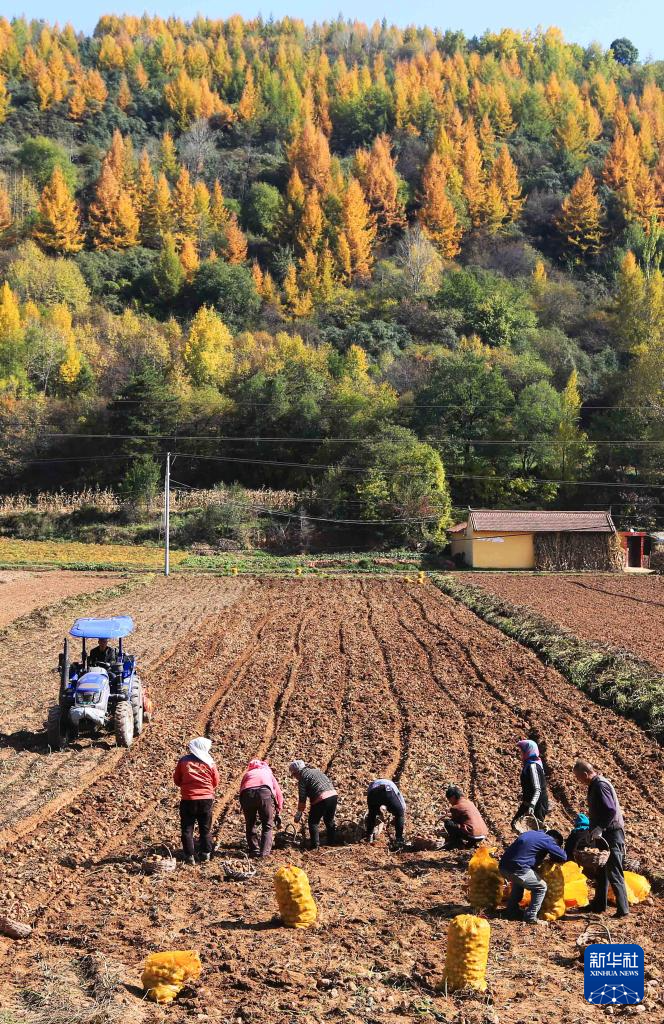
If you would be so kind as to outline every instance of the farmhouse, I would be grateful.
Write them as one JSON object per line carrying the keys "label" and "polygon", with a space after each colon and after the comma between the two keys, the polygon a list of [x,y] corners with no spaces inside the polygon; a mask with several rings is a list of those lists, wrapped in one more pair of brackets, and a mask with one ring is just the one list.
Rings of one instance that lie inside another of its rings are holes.
{"label": "farmhouse", "polygon": [[452,556],[466,566],[485,569],[576,569],[617,570],[623,567],[621,548],[611,516],[609,512],[563,511],[521,511],[469,509],[468,520],[451,529],[450,534]]}

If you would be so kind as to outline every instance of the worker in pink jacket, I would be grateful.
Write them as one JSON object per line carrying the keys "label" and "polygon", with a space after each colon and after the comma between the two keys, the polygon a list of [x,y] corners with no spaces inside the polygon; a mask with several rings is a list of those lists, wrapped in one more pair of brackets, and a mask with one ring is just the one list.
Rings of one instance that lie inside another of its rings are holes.
{"label": "worker in pink jacket", "polygon": [[[272,849],[275,818],[282,810],[284,801],[281,789],[268,763],[259,759],[252,759],[245,770],[240,786],[240,804],[245,817],[247,842],[250,857],[267,857]],[[260,820],[261,826],[260,847],[256,825],[257,816]]]}

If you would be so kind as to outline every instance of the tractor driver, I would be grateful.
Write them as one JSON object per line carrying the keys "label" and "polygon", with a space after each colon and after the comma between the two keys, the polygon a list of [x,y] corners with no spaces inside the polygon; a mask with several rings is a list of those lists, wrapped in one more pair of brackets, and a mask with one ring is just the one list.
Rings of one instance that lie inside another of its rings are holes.
{"label": "tractor driver", "polygon": [[88,666],[103,665],[110,665],[116,661],[114,648],[109,647],[109,642],[107,638],[98,638],[97,645],[90,652],[88,659]]}

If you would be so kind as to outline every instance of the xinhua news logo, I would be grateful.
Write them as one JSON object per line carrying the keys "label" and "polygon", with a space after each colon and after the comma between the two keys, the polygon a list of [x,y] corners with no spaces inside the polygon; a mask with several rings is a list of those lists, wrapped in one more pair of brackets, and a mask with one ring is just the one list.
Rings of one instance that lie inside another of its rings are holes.
{"label": "xinhua news logo", "polygon": [[584,997],[590,1003],[598,1005],[621,1004],[635,1004],[641,1002],[644,996],[644,953],[642,947],[636,944],[596,944],[586,947],[584,955]]}

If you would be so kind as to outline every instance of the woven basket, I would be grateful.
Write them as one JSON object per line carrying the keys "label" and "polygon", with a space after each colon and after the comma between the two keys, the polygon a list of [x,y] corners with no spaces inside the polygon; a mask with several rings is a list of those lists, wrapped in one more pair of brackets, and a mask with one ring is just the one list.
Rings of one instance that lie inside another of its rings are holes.
{"label": "woven basket", "polygon": [[521,834],[527,831],[541,831],[544,827],[543,823],[533,815],[525,814],[515,820],[513,824],[513,829],[517,834]]}
{"label": "woven basket", "polygon": [[590,945],[599,944],[611,944],[613,941],[611,933],[608,927],[600,923],[590,925],[576,938],[576,944],[580,959],[583,960],[586,947]]}
{"label": "woven basket", "polygon": [[276,833],[274,843],[275,849],[283,849],[291,847],[299,847],[301,844],[302,836],[297,830],[294,824],[289,824],[282,830]]}
{"label": "woven basket", "polygon": [[600,870],[604,867],[609,859],[610,853],[609,843],[603,837],[599,837],[594,841],[597,845],[593,847],[589,846],[577,846],[574,853],[574,859],[582,868],[585,874],[591,878],[595,877]]}
{"label": "woven basket", "polygon": [[230,860],[224,860],[221,865],[224,872],[225,879],[229,881],[246,881],[254,877],[257,873],[256,868],[252,866],[248,857],[244,854],[242,857]]}
{"label": "woven basket", "polygon": [[[160,844],[148,848],[142,860],[142,869],[144,873],[149,875],[156,874],[163,874],[175,871],[177,866],[177,862],[169,847],[164,844]],[[158,851],[165,851],[165,856],[161,853]]]}

